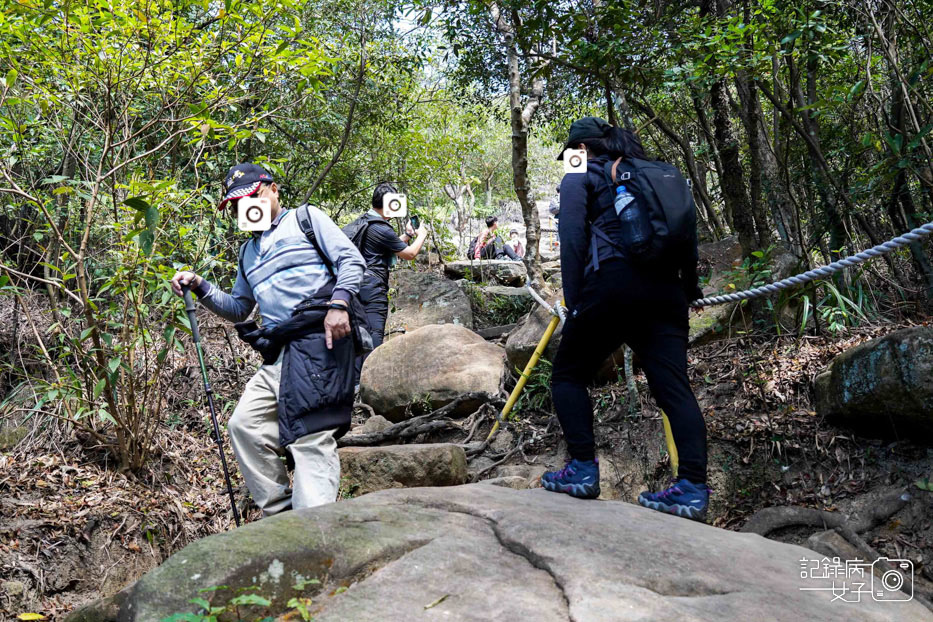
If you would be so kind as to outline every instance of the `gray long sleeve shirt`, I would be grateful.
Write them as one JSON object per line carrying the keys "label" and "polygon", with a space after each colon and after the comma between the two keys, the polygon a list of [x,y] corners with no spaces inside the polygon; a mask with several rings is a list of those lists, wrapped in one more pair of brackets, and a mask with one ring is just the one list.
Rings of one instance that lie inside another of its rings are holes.
{"label": "gray long sleeve shirt", "polygon": [[[295,210],[283,210],[273,222],[271,228],[246,242],[232,294],[228,294],[205,279],[194,290],[202,304],[217,315],[234,322],[244,321],[258,303],[264,327],[272,327],[289,318],[299,303],[319,291],[333,279],[324,262],[308,238],[300,228]],[[349,300],[350,294],[358,294],[365,266],[364,260],[358,250],[329,217],[316,207],[309,210],[313,227],[322,250],[332,261],[336,275],[333,299]]]}

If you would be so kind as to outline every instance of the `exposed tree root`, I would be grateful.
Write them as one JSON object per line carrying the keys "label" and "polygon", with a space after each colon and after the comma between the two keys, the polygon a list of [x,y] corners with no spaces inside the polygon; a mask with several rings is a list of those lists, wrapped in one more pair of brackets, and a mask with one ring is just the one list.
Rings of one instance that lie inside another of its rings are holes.
{"label": "exposed tree root", "polygon": [[829,529],[844,527],[857,534],[868,530],[879,524],[904,507],[909,499],[909,495],[904,488],[899,488],[886,493],[875,502],[864,507],[858,514],[848,515],[809,508],[790,506],[776,506],[764,508],[755,513],[740,530],[765,536],[776,530],[783,528],[797,526],[811,526]]}
{"label": "exposed tree root", "polygon": [[449,418],[450,414],[454,412],[464,403],[481,400],[485,402],[484,406],[492,404],[498,406],[504,404],[504,400],[484,392],[470,392],[459,396],[446,405],[431,412],[393,425],[380,432],[365,434],[347,435],[338,440],[338,446],[344,447],[353,446],[370,446],[414,437],[425,433],[460,427]]}

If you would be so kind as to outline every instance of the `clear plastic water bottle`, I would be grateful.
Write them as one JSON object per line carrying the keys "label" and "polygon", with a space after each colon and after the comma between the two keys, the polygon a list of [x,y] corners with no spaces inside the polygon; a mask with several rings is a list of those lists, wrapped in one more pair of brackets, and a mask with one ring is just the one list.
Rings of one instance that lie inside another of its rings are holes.
{"label": "clear plastic water bottle", "polygon": [[632,204],[636,197],[624,186],[619,186],[616,191],[616,197],[614,201],[615,210],[622,223],[622,234],[626,244],[631,247],[639,245],[647,241],[648,237],[644,220],[641,213],[637,208],[637,204]]}
{"label": "clear plastic water bottle", "polygon": [[614,203],[617,216],[624,218],[621,214],[624,209],[634,200],[634,196],[630,193],[624,185],[622,185],[617,187],[616,192],[616,196]]}

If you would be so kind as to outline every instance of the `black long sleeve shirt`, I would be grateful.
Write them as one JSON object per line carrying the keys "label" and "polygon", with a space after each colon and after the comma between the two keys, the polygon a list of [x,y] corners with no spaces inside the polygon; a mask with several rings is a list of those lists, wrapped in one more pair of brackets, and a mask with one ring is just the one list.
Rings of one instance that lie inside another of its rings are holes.
{"label": "black long sleeve shirt", "polygon": [[[623,256],[619,249],[607,243],[593,244],[591,225],[607,208],[611,210],[615,190],[609,186],[602,172],[603,166],[611,160],[606,155],[589,160],[587,173],[570,173],[565,175],[561,183],[561,210],[558,224],[561,244],[561,264],[562,282],[565,304],[571,311],[579,306],[586,274],[593,264],[593,252],[597,254],[598,262]],[[697,266],[698,258],[696,232],[687,247],[677,254],[677,261],[669,266],[659,266],[656,271],[659,278],[666,280],[679,278],[682,287],[688,302],[703,295],[698,286]],[[621,245],[621,224],[618,218],[603,218],[599,220],[600,231]]]}

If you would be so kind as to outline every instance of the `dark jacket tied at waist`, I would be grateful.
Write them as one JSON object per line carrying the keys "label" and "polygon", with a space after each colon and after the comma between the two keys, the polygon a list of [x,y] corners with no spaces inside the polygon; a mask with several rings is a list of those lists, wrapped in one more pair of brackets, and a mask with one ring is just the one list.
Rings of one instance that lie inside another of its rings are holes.
{"label": "dark jacket tied at waist", "polygon": [[261,354],[266,365],[274,363],[284,347],[278,401],[279,439],[283,448],[305,435],[336,428],[338,438],[349,430],[354,394],[354,364],[357,354],[373,347],[363,312],[357,297],[351,297],[350,310],[351,335],[334,341],[332,350],[325,346],[324,319],[329,309],[330,294],[322,292],[298,305],[290,319],[271,328],[261,328],[253,321],[235,324],[239,336]]}

